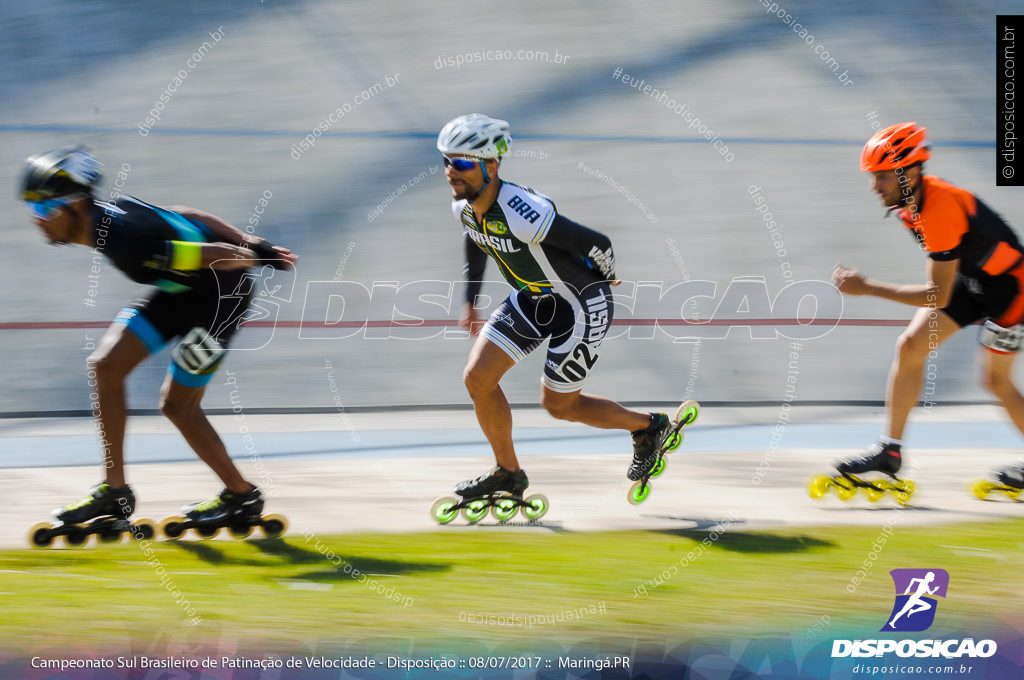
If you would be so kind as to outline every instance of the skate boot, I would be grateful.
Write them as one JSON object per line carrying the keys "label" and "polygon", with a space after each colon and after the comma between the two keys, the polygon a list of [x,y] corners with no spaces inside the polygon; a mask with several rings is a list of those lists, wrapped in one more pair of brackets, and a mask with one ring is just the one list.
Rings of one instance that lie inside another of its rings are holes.
{"label": "skate boot", "polygon": [[475,479],[463,481],[456,486],[455,493],[463,497],[478,497],[493,494],[499,492],[506,492],[520,497],[529,485],[529,481],[524,470],[513,472],[496,465],[492,470]]}
{"label": "skate boot", "polygon": [[263,495],[255,485],[250,491],[238,493],[225,489],[217,495],[205,501],[184,506],[182,509],[184,516],[169,517],[161,522],[160,529],[165,536],[172,539],[180,538],[188,529],[193,529],[201,538],[211,538],[217,535],[221,528],[227,527],[231,535],[236,538],[247,538],[256,526],[262,527],[264,534],[269,538],[277,538],[285,532],[287,525],[285,518],[279,515],[271,515],[261,516],[264,505]]}
{"label": "skate boot", "polygon": [[127,533],[142,539],[154,538],[155,526],[148,520],[129,520],[134,511],[135,497],[129,486],[116,488],[102,482],[91,489],[89,495],[83,499],[53,511],[55,523],[40,522],[29,529],[29,542],[33,547],[42,548],[50,546],[55,538],[62,537],[68,547],[79,547],[85,545],[91,535],[95,534],[100,542],[109,543],[120,542]]}
{"label": "skate boot", "polygon": [[682,444],[684,437],[683,429],[696,421],[700,412],[700,405],[696,400],[686,400],[677,408],[674,418],[670,420],[665,413],[651,413],[649,425],[643,430],[632,433],[634,456],[627,473],[627,478],[636,482],[628,489],[627,499],[630,504],[637,505],[646,500],[651,492],[650,479],[661,475],[667,467],[665,456],[678,448]]}
{"label": "skate boot", "polygon": [[431,515],[439,524],[448,524],[458,516],[460,509],[464,518],[472,525],[482,520],[490,509],[494,518],[503,523],[510,521],[519,510],[531,523],[539,520],[548,510],[548,498],[536,493],[523,500],[523,492],[529,487],[529,481],[524,470],[513,472],[498,466],[477,478],[459,483],[454,490],[461,499],[450,497],[439,498],[432,506]]}
{"label": "skate boot", "polygon": [[1024,465],[1017,467],[1013,467],[1002,470],[997,474],[997,479],[1000,483],[1018,490],[1024,490]]}
{"label": "skate boot", "polygon": [[851,500],[856,494],[858,489],[862,489],[870,502],[877,502],[888,493],[895,496],[898,504],[902,506],[907,504],[915,488],[913,482],[898,477],[896,473],[900,470],[902,462],[901,446],[877,441],[863,455],[840,461],[834,465],[837,474],[833,476],[821,476],[811,479],[808,484],[809,495],[813,498],[820,498],[826,495],[830,489],[834,489],[841,500]]}
{"label": "skate boot", "polygon": [[978,499],[987,500],[990,493],[994,491],[1003,492],[1010,500],[1017,500],[1024,490],[1024,466],[1013,466],[999,471],[994,474],[994,481],[988,479],[974,480],[971,484],[971,490]]}
{"label": "skate boot", "polygon": [[648,428],[632,433],[634,453],[632,462],[627,473],[627,478],[632,481],[636,481],[649,474],[661,460],[663,446],[673,425],[665,413],[653,413]]}
{"label": "skate boot", "polygon": [[90,488],[90,495],[79,501],[54,510],[53,514],[57,521],[67,524],[75,524],[82,523],[100,516],[111,516],[126,519],[134,513],[135,497],[133,492],[129,486],[118,488],[112,487],[108,484],[102,483]]}

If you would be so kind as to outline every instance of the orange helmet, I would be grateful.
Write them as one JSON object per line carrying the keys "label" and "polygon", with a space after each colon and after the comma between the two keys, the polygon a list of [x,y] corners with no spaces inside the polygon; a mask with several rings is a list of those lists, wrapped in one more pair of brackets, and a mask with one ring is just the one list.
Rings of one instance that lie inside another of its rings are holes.
{"label": "orange helmet", "polygon": [[868,140],[862,152],[860,167],[862,171],[869,172],[883,171],[906,167],[929,159],[930,155],[926,138],[926,128],[919,126],[914,122],[908,122],[887,127],[879,131]]}

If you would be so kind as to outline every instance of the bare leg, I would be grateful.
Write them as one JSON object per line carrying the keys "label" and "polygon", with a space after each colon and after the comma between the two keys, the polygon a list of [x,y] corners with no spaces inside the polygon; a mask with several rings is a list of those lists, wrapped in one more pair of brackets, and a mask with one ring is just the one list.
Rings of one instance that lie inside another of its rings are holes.
{"label": "bare leg", "polygon": [[123,451],[127,409],[124,386],[127,377],[135,367],[151,354],[144,342],[123,323],[114,323],[105,332],[97,347],[86,361],[90,380],[95,379],[98,406],[94,413],[98,427],[103,435],[100,443],[104,450],[105,482],[114,487],[126,486]]}
{"label": "bare leg", "polygon": [[168,374],[162,386],[160,408],[164,414],[177,428],[190,446],[221,480],[229,491],[240,493],[248,492],[253,486],[244,479],[228,454],[223,442],[210,423],[202,410],[200,403],[205,392],[205,387],[188,387],[174,381]]}
{"label": "bare leg", "polygon": [[1012,382],[1012,370],[1017,354],[1002,354],[990,351],[985,351],[983,360],[985,385],[1000,401],[1017,428],[1024,434],[1024,397]]}
{"label": "bare leg", "polygon": [[942,311],[929,308],[919,308],[907,328],[897,341],[895,358],[890,370],[886,401],[888,421],[887,426],[888,436],[897,440],[902,439],[907,420],[912,409],[919,399],[924,371],[929,353],[960,329],[959,325]]}
{"label": "bare leg", "polygon": [[542,405],[554,418],[584,423],[590,426],[603,429],[620,429],[634,432],[646,428],[650,423],[650,415],[628,409],[607,398],[583,394],[579,391],[568,393],[559,393],[543,385],[542,392]]}
{"label": "bare leg", "polygon": [[514,451],[512,436],[512,418],[510,405],[499,385],[500,378],[516,364],[508,355],[483,335],[479,335],[471,352],[464,374],[464,380],[473,404],[478,421],[493,450],[497,464],[510,471],[518,471],[520,467]]}

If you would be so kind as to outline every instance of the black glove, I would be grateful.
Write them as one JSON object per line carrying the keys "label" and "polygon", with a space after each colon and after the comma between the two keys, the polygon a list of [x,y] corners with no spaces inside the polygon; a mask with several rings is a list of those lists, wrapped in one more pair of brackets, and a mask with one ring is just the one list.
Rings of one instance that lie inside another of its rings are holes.
{"label": "black glove", "polygon": [[287,260],[283,259],[280,252],[276,250],[270,242],[263,239],[253,242],[246,242],[245,247],[252,251],[258,260],[268,260],[270,265],[275,269],[282,270],[287,269],[289,264]]}

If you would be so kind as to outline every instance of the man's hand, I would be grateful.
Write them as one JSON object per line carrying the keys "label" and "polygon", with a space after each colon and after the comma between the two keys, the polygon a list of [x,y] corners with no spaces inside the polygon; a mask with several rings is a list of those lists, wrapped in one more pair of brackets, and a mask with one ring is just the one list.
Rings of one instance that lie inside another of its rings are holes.
{"label": "man's hand", "polygon": [[839,291],[844,294],[857,296],[870,294],[870,287],[866,278],[860,272],[855,269],[838,264],[832,274],[832,281]]}
{"label": "man's hand", "polygon": [[465,303],[459,321],[459,326],[469,331],[472,336],[477,336],[485,323],[480,320],[476,309],[472,303]]}

